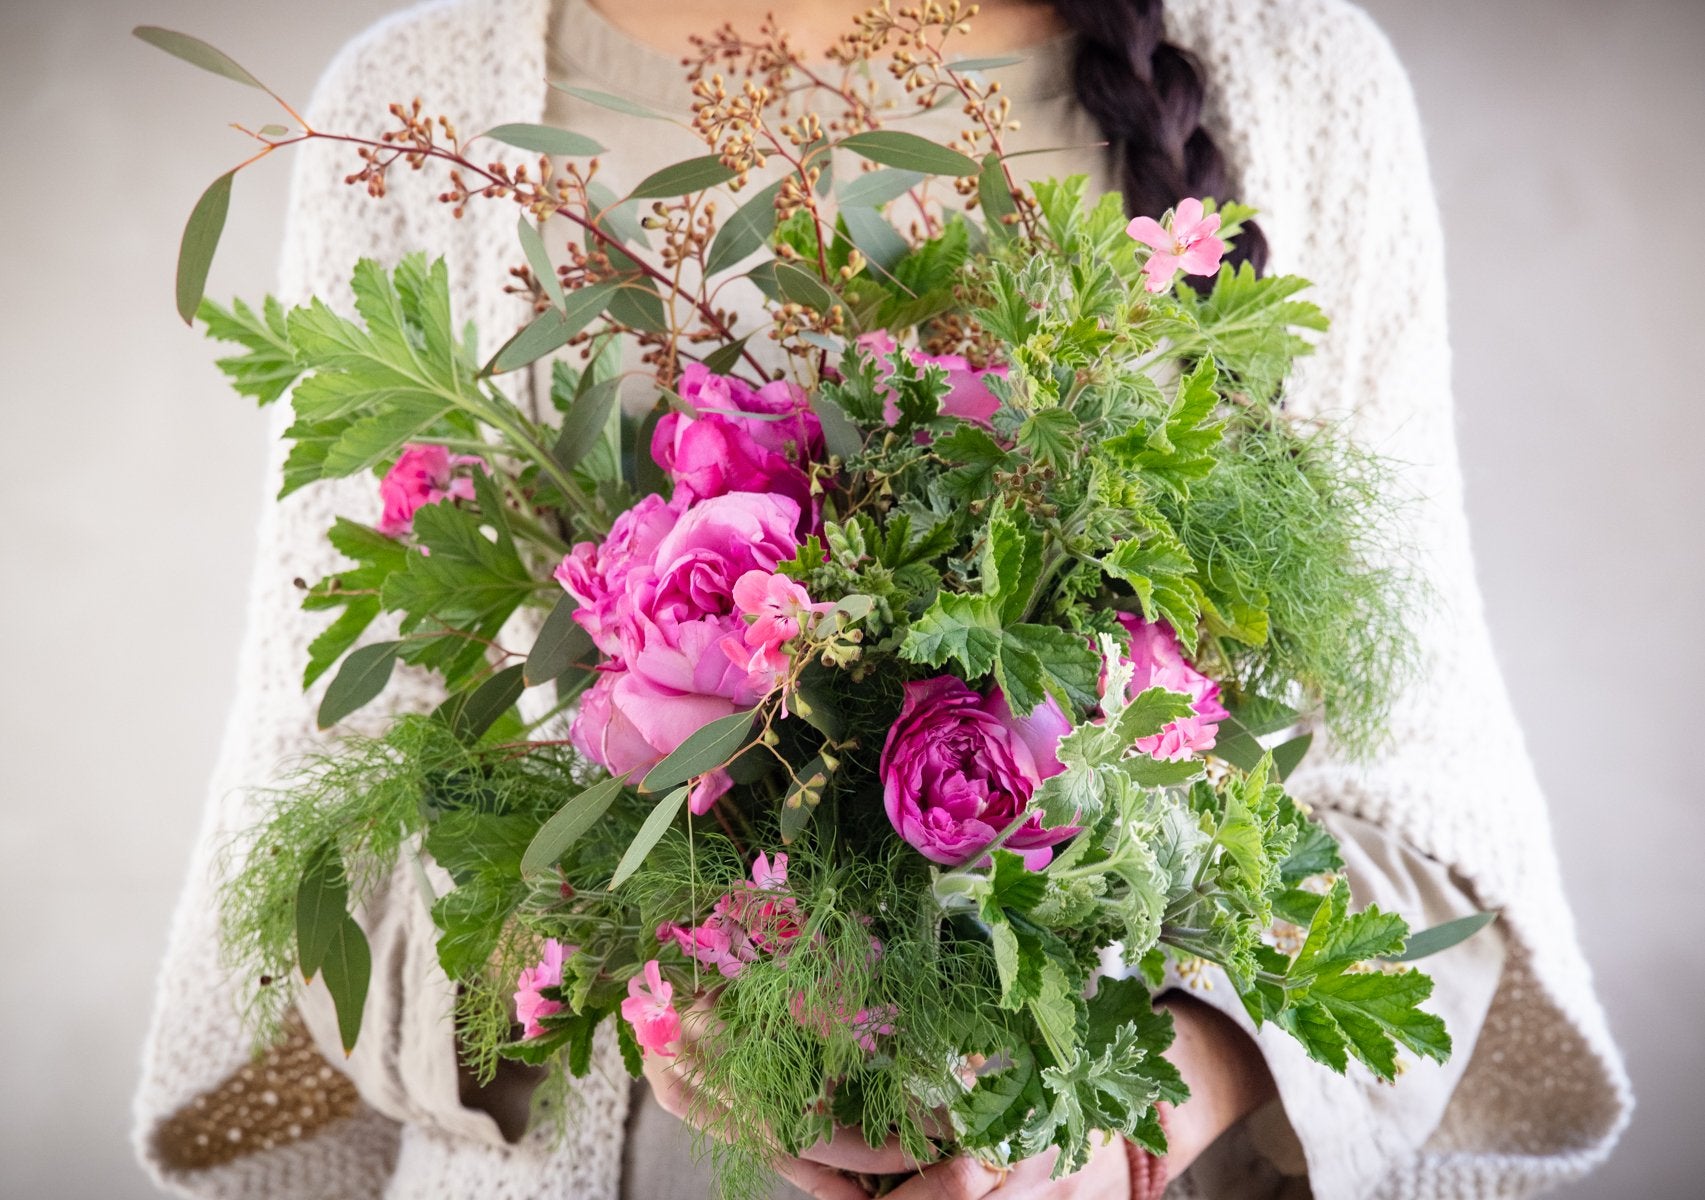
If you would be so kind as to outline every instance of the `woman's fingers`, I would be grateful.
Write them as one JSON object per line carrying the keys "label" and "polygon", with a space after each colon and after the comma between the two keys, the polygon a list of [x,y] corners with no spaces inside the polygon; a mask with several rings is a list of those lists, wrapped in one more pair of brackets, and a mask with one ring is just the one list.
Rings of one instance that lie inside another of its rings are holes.
{"label": "woman's fingers", "polygon": [[860,1131],[838,1126],[827,1141],[821,1141],[803,1151],[802,1157],[812,1162],[841,1170],[870,1174],[897,1174],[915,1171],[922,1164],[904,1153],[897,1138],[892,1135],[880,1146],[871,1148]]}
{"label": "woman's fingers", "polygon": [[955,1157],[926,1168],[918,1175],[889,1194],[887,1200],[980,1200],[1010,1180],[1017,1172],[1002,1172],[967,1157]]}
{"label": "woman's fingers", "polygon": [[791,1185],[818,1200],[869,1200],[868,1193],[856,1181],[834,1168],[796,1158],[784,1158],[776,1164],[777,1171]]}

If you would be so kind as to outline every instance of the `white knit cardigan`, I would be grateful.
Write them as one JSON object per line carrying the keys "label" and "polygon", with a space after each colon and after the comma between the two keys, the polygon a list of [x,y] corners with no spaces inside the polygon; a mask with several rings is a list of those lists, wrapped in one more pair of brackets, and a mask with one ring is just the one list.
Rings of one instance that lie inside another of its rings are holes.
{"label": "white knit cardigan", "polygon": [[[1545,807],[1494,658],[1473,571],[1454,437],[1440,230],[1417,113],[1406,77],[1384,35],[1346,0],[1169,0],[1168,37],[1199,55],[1210,87],[1207,121],[1240,179],[1235,196],[1260,208],[1275,270],[1306,275],[1334,325],[1288,386],[1292,409],[1346,418],[1365,445],[1409,465],[1417,555],[1434,588],[1418,630],[1425,661],[1394,712],[1391,749],[1368,763],[1317,751],[1293,783],[1302,799],[1369,819],[1456,871],[1485,907],[1500,909],[1508,951],[1502,982],[1443,1124],[1416,1150],[1402,1130],[1346,1129],[1335,1144],[1372,1165],[1369,1188],[1386,1197],[1516,1197],[1586,1173],[1610,1151],[1633,1105],[1562,895]],[[192,869],[173,924],[136,1104],[138,1149],[159,1182],[182,1194],[248,1198],[378,1197],[502,1200],[540,1195],[616,1200],[628,1091],[606,1048],[579,1092],[564,1144],[496,1145],[472,1113],[468,1132],[410,1118],[411,1094],[454,1097],[454,1073],[439,1069],[312,1135],[205,1170],[171,1169],[153,1152],[153,1131],[245,1065],[251,1044],[239,1018],[242,988],[222,967],[215,933],[221,849],[256,818],[249,789],[275,778],[280,764],[317,743],[311,720],[318,698],[298,689],[305,648],[322,622],[301,610],[293,578],[317,578],[340,565],[322,536],[337,514],[371,515],[371,483],[360,479],[310,488],[264,508],[239,679]],[[542,115],[549,0],[437,0],[386,20],[342,51],[318,87],[309,118],[327,130],[376,130],[389,103],[420,95],[468,132]],[[525,318],[494,267],[514,259],[514,213],[502,203],[473,204],[460,222],[430,197],[443,185],[428,172],[393,174],[392,198],[379,204],[340,181],[350,168],[344,148],[322,142],[303,149],[295,172],[279,290],[288,303],[316,294],[341,303],[354,260],[422,249],[448,257],[457,311],[476,321],[489,350]],[[429,952],[402,952],[376,964],[372,1006],[402,993],[451,996]],[[399,706],[431,703],[430,681],[414,676],[396,685]],[[265,486],[275,494],[283,443],[275,441]],[[1298,1113],[1291,1120],[1333,1120],[1330,1111]]]}

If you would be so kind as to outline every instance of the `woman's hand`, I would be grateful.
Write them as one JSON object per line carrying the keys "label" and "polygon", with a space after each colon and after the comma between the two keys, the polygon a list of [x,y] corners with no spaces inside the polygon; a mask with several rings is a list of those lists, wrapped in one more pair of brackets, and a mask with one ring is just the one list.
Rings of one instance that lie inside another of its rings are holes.
{"label": "woman's hand", "polygon": [[[1002,1200],[1122,1200],[1130,1194],[1129,1167],[1125,1149],[1117,1140],[1093,1143],[1090,1161],[1083,1170],[1058,1180],[1049,1179],[1055,1155],[1052,1151],[1025,1161],[1004,1173],[964,1156],[925,1166],[905,1157],[894,1139],[872,1149],[857,1131],[840,1129],[832,1139],[807,1149],[801,1158],[783,1159],[776,1168],[788,1181],[817,1200],[868,1200],[868,1193],[851,1175],[917,1174],[889,1195],[894,1200],[979,1200],[1000,1186]],[[1168,1170],[1176,1177],[1222,1134],[1277,1093],[1256,1043],[1230,1019],[1188,994],[1173,992],[1158,1002],[1174,1016],[1175,1040],[1167,1055],[1190,1088],[1191,1100],[1168,1111]],[[684,1034],[681,1056],[671,1059],[647,1054],[644,1071],[661,1106],[671,1114],[715,1127],[721,1106],[698,1097],[688,1079],[692,1042]]]}

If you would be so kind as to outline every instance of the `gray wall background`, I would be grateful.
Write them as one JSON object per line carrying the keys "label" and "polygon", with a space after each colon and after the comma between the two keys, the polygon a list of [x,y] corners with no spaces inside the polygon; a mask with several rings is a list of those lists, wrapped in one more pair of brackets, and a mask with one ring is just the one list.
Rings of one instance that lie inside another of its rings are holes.
{"label": "gray wall background", "polygon": [[[241,6],[216,0],[0,1],[0,113],[5,113],[8,186],[0,191],[0,401],[4,406],[0,547],[0,798],[0,1192],[14,1196],[131,1198],[152,1194],[127,1149],[128,1108],[152,984],[233,680],[263,450],[260,417],[223,389],[209,347],[175,321],[169,291],[178,231],[201,186],[246,153],[224,120],[269,121],[265,98],[172,63],[126,36],[141,21],[194,31],[226,49],[288,97],[303,99],[335,46],[393,6],[388,0],[310,0]],[[1705,957],[1695,923],[1705,905],[1698,855],[1705,829],[1688,749],[1705,719],[1699,688],[1705,603],[1697,362],[1704,325],[1705,7],[1694,0],[1367,0],[1411,66],[1447,224],[1461,432],[1481,577],[1503,665],[1553,806],[1557,844],[1587,952],[1641,1098],[1634,1126],[1608,1168],[1569,1196],[1696,1197],[1705,1160],[1697,1113],[1705,1095]],[[280,163],[241,179],[211,291],[254,295],[273,277],[285,175]]]}

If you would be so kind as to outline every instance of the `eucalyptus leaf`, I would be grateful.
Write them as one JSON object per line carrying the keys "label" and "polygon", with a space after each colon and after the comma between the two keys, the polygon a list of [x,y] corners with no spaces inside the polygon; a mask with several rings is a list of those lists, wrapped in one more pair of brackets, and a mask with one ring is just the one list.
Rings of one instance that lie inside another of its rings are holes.
{"label": "eucalyptus leaf", "polygon": [[551,82],[551,87],[589,103],[624,114],[644,118],[666,121],[670,118],[625,98],[597,90]]}
{"label": "eucalyptus leaf", "polygon": [[1023,56],[1006,56],[1002,57],[991,57],[963,59],[948,63],[946,69],[957,72],[986,71],[1019,64],[1028,60]]}
{"label": "eucalyptus leaf", "polygon": [[134,36],[174,56],[210,72],[264,91],[270,90],[254,76],[221,51],[193,36],[155,26],[138,26],[132,31]]}
{"label": "eucalyptus leaf", "polygon": [[1273,747],[1271,753],[1275,770],[1281,781],[1287,779],[1303,759],[1312,743],[1312,734],[1304,734]]}
{"label": "eucalyptus leaf", "polygon": [[566,470],[571,470],[579,464],[604,435],[610,415],[616,405],[622,380],[619,376],[595,383],[576,396],[564,420],[552,453],[553,458]]}
{"label": "eucalyptus leaf", "polygon": [[321,967],[322,978],[333,1000],[338,1023],[340,1039],[346,1055],[353,1050],[359,1033],[371,975],[371,953],[367,939],[359,925],[346,914],[327,947]]}
{"label": "eucalyptus leaf", "polygon": [[1482,911],[1428,928],[1410,935],[1401,953],[1384,960],[1399,963],[1413,962],[1444,951],[1468,939],[1493,922],[1498,916],[1497,911]]}
{"label": "eucalyptus leaf", "polygon": [[701,361],[706,368],[715,374],[725,374],[731,370],[739,363],[747,342],[751,335],[747,334],[731,342],[724,344],[705,356]]}
{"label": "eucalyptus leaf", "polygon": [[627,781],[626,774],[606,779],[588,788],[571,799],[542,826],[529,844],[521,859],[521,870],[524,875],[536,874],[555,865],[573,844],[600,820],[621,792]]}
{"label": "eucalyptus leaf", "polygon": [[551,302],[560,310],[565,304],[565,297],[561,283],[551,262],[547,247],[538,229],[527,214],[518,216],[517,232],[530,268]]}
{"label": "eucalyptus leaf", "polygon": [[341,860],[335,842],[326,841],[310,854],[296,893],[295,916],[298,967],[305,982],[319,972],[327,949],[332,944],[338,925],[347,918],[348,891]]}
{"label": "eucalyptus leaf", "polygon": [[348,654],[324,694],[317,715],[319,729],[328,729],[379,695],[389,681],[402,641],[388,641],[359,647]]}
{"label": "eucalyptus leaf", "polygon": [[192,210],[182,234],[176,272],[176,310],[187,325],[192,323],[203,297],[211,264],[226,222],[235,170],[217,178],[203,193]]}
{"label": "eucalyptus leaf", "polygon": [[810,402],[812,410],[819,420],[827,448],[831,454],[850,459],[863,451],[863,433],[838,404],[819,391],[811,396]]}
{"label": "eucalyptus leaf", "polygon": [[800,304],[821,313],[826,312],[837,302],[836,296],[816,275],[793,263],[769,261],[748,272],[748,277],[771,299]]}
{"label": "eucalyptus leaf", "polygon": [[748,709],[711,721],[697,730],[647,773],[639,788],[646,792],[662,791],[719,768],[733,758],[738,750],[747,743],[757,709]]}
{"label": "eucalyptus leaf", "polygon": [[901,196],[924,180],[925,175],[918,171],[890,168],[861,173],[841,187],[838,194],[838,201],[842,207],[866,207],[877,208]]}
{"label": "eucalyptus leaf", "polygon": [[619,861],[609,885],[610,891],[618,888],[638,869],[677,816],[688,795],[689,788],[681,785],[664,796],[650,813]]}
{"label": "eucalyptus leaf", "polygon": [[967,156],[915,134],[891,130],[878,130],[853,135],[839,142],[840,148],[884,165],[936,175],[960,177],[978,174],[978,164]]}
{"label": "eucalyptus leaf", "polygon": [[578,605],[574,598],[565,594],[557,603],[542,626],[524,667],[524,677],[528,686],[535,686],[557,678],[567,671],[577,660],[590,655],[593,645],[585,630],[574,618]]}
{"label": "eucalyptus leaf", "polygon": [[706,274],[716,274],[738,263],[763,245],[774,231],[776,224],[775,200],[781,187],[781,180],[761,190],[744,203],[722,225],[711,245],[705,268]]}
{"label": "eucalyptus leaf", "polygon": [[671,198],[717,186],[734,178],[737,173],[726,166],[718,155],[705,155],[670,165],[645,178],[630,194],[635,199],[656,199]]}
{"label": "eucalyptus leaf", "polygon": [[448,698],[434,711],[434,715],[448,724],[458,739],[470,743],[478,740],[507,711],[515,704],[527,686],[523,677],[524,667],[518,664],[496,672],[470,691],[459,692]]}
{"label": "eucalyptus leaf", "polygon": [[538,124],[514,123],[496,126],[482,135],[520,149],[558,157],[587,157],[603,153],[606,148],[592,139],[571,131]]}
{"label": "eucalyptus leaf", "polygon": [[989,233],[998,236],[1011,236],[1013,231],[1005,219],[1015,215],[1019,211],[1010,191],[1000,157],[991,152],[984,159],[978,182],[979,201],[985,213],[985,223]]}
{"label": "eucalyptus leaf", "polygon": [[891,273],[896,263],[910,251],[909,244],[880,213],[873,208],[854,206],[843,206],[840,213],[852,241],[862,254],[884,274]]}
{"label": "eucalyptus leaf", "polygon": [[797,772],[795,781],[791,783],[782,804],[779,820],[781,838],[784,843],[791,843],[810,821],[820,803],[823,787],[827,784],[828,772],[824,759],[819,754]]}
{"label": "eucalyptus leaf", "polygon": [[568,330],[568,323],[561,309],[551,307],[536,317],[500,347],[488,364],[485,373],[495,375],[528,365],[566,345],[571,335]]}

